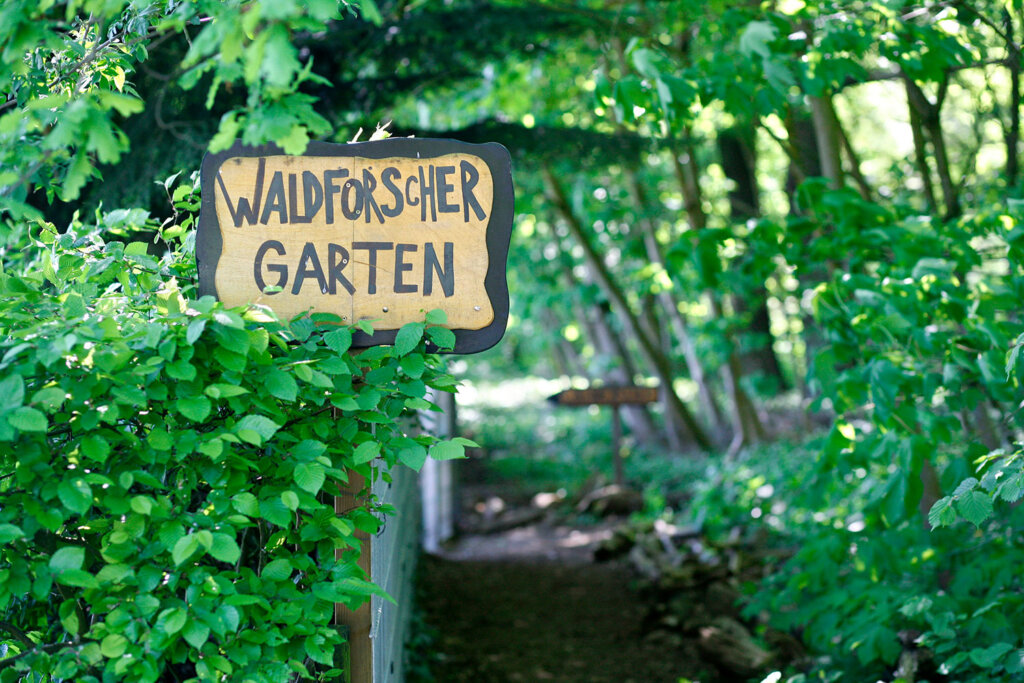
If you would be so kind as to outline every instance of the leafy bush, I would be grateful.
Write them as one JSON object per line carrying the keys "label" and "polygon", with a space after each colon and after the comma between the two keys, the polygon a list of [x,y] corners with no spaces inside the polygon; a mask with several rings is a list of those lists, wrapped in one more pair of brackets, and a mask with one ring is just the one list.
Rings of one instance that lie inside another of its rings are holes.
{"label": "leafy bush", "polygon": [[205,680],[272,681],[337,678],[333,654],[343,635],[331,624],[335,602],[354,608],[379,591],[358,568],[359,532],[374,533],[387,509],[362,490],[361,505],[338,516],[331,497],[361,477],[372,483],[401,462],[418,470],[427,457],[461,457],[465,441],[442,442],[409,431],[403,415],[429,407],[428,388],[450,391],[454,385],[437,356],[425,354],[425,339],[449,349],[454,340],[440,311],[402,329],[394,346],[350,353],[353,329],[324,314],[281,322],[263,308],[226,309],[211,298],[195,298],[194,184],[162,183],[184,212],[160,224],[141,209],[119,208],[59,229],[42,217],[41,200],[74,202],[99,165],[120,162],[128,147],[120,123],[146,106],[132,85],[132,71],[160,44],[180,37],[190,47],[168,77],[167,87],[208,87],[207,109],[217,103],[222,86],[236,91],[211,145],[225,149],[237,136],[252,144],[275,142],[294,154],[331,128],[300,87],[314,79],[309,58],[294,45],[295,36],[322,30],[346,10],[381,21],[373,0],[289,4],[256,2],[14,2],[0,8],[0,396],[0,680]]}
{"label": "leafy bush", "polygon": [[[124,216],[115,211],[59,234],[51,224],[37,224],[28,243],[9,238],[6,250],[23,253],[22,262],[0,274],[0,606],[6,657],[0,661],[0,681],[20,680],[30,672],[51,680],[281,680],[336,677],[332,653],[343,638],[331,623],[335,602],[354,608],[379,591],[358,568],[358,531],[374,533],[384,510],[373,502],[336,516],[332,498],[358,474],[370,483],[401,462],[418,470],[427,457],[461,457],[464,441],[435,443],[433,437],[407,435],[404,414],[429,407],[428,387],[450,391],[455,381],[442,371],[439,357],[424,353],[425,339],[449,348],[455,339],[449,329],[425,323],[406,325],[393,346],[349,353],[353,330],[327,314],[280,322],[262,308],[227,309],[209,297],[194,299],[193,233],[175,225],[177,249],[152,257],[150,243],[111,241],[102,236]],[[428,314],[430,323],[444,322],[443,313]]]}
{"label": "leafy bush", "polygon": [[[808,214],[790,219],[789,232],[806,238],[779,242],[767,228],[764,250],[779,248],[810,294],[822,339],[813,356],[813,380],[820,404],[836,412],[833,428],[794,463],[792,454],[773,464],[757,451],[738,469],[724,473],[724,491],[706,491],[702,506],[734,501],[723,515],[731,522],[757,508],[773,532],[784,534],[795,547],[795,556],[761,586],[751,589],[750,612],[772,613],[775,626],[799,630],[817,658],[816,672],[842,672],[840,680],[870,680],[899,673],[912,652],[920,664],[919,676],[942,675],[956,681],[1014,681],[1024,670],[1022,587],[1016,568],[1023,561],[1020,508],[997,507],[1021,498],[1021,461],[1012,445],[1020,435],[1018,349],[1024,322],[1016,312],[1024,286],[1021,232],[1014,207],[996,205],[945,222],[866,202],[849,190],[828,190],[821,181],[805,183],[799,196]],[[820,262],[835,260],[834,275],[816,283]],[[774,492],[764,502],[755,495],[763,487]],[[974,524],[945,529],[961,517]]]}

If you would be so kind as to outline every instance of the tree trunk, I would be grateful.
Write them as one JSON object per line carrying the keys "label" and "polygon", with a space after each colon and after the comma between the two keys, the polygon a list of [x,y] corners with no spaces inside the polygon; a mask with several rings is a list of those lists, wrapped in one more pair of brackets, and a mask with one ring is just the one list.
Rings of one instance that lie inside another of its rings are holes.
{"label": "tree trunk", "polygon": [[830,95],[808,97],[814,126],[816,143],[823,176],[828,179],[831,188],[836,189],[843,187],[843,173],[840,152],[841,144],[838,124]]}
{"label": "tree trunk", "polygon": [[652,367],[668,398],[670,413],[665,419],[676,419],[685,424],[694,440],[702,450],[710,450],[712,445],[704,430],[697,424],[689,410],[676,393],[673,386],[673,378],[668,360],[654,341],[649,338],[643,331],[637,317],[629,306],[625,295],[592,245],[580,221],[573,213],[563,188],[549,167],[545,164],[543,171],[547,192],[550,200],[583,250],[587,262],[600,285],[636,339],[643,354]]}
{"label": "tree trunk", "polygon": [[1010,74],[1011,78],[1010,101],[1009,105],[1010,125],[1005,137],[1007,159],[1006,168],[1007,183],[1010,188],[1015,188],[1017,184],[1019,175],[1019,147],[1021,124],[1020,110],[1021,106],[1021,58],[1019,54],[1015,58],[1010,60]]}
{"label": "tree trunk", "polygon": [[[614,334],[610,328],[602,306],[597,305],[589,307],[589,315],[582,316],[586,323],[596,350],[600,353],[618,359],[619,363],[609,368],[606,379],[610,384],[630,385],[634,383],[637,369],[620,337]],[[640,405],[623,405],[621,409],[621,415],[629,429],[641,442],[649,443],[662,441],[646,406]],[[679,450],[679,444],[673,444],[674,450]]]}
{"label": "tree trunk", "polygon": [[[587,374],[576,350],[563,336],[559,334],[557,342],[554,346],[554,353],[557,361],[565,375],[570,377],[575,376],[587,377]],[[550,329],[556,329],[560,327],[559,322],[550,310],[545,310],[542,319],[544,326]]]}
{"label": "tree trunk", "polygon": [[1003,15],[1004,32],[1007,37],[1008,67],[1010,72],[1009,125],[1005,135],[1005,142],[1007,159],[1006,164],[1007,185],[1012,189],[1016,188],[1020,171],[1019,160],[1019,150],[1021,118],[1020,114],[1021,104],[1021,68],[1022,52],[1020,46],[1015,40],[1015,28],[1012,15],[1009,8],[1005,8]]}
{"label": "tree trunk", "polygon": [[862,172],[860,159],[853,147],[845,130],[842,124],[837,118],[837,128],[840,138],[843,152],[844,152],[849,163],[850,175],[857,187],[860,195],[863,200],[868,202],[872,201],[873,192],[871,187],[866,178]]}
{"label": "tree trunk", "polygon": [[[725,332],[725,341],[729,348],[727,362],[722,369],[722,378],[732,404],[733,427],[738,430],[734,435],[731,449],[756,442],[762,438],[763,432],[757,414],[746,409],[753,405],[740,383],[741,373],[735,350],[735,346],[730,334]],[[685,157],[673,152],[674,167],[684,198],[684,203],[691,226],[696,230],[703,230],[707,225],[707,216],[704,210],[699,186],[691,151],[686,149]],[[721,305],[717,294],[712,287],[706,293],[711,304],[712,319],[718,319],[722,317]]]}
{"label": "tree trunk", "polygon": [[933,215],[938,215],[938,206],[932,180],[923,126],[921,117],[911,99],[910,92],[911,86],[908,80],[907,83],[909,120],[914,144],[914,152],[915,164],[922,182],[923,190],[929,212]]}
{"label": "tree trunk", "polygon": [[[911,124],[915,131],[915,145],[919,166],[924,154],[923,137],[920,133],[922,128],[928,134],[935,159],[936,167],[943,193],[944,218],[947,220],[958,217],[961,213],[959,201],[959,188],[953,180],[941,123],[941,110],[948,87],[949,80],[948,73],[939,86],[935,103],[930,102],[919,86],[909,77],[904,78],[911,114]],[[929,203],[934,203],[934,192]]]}
{"label": "tree trunk", "polygon": [[[756,177],[756,153],[752,134],[734,128],[720,131],[718,140],[724,174],[735,183],[729,194],[730,213],[734,221],[743,221],[759,217],[760,213],[759,194]],[[737,311],[749,311],[748,302],[752,308],[749,330],[754,339],[753,348],[741,355],[741,366],[747,373],[755,373],[771,379],[779,390],[786,388],[786,382],[773,347],[774,340],[770,328],[770,319],[767,302],[768,294],[763,282],[758,282],[751,293],[749,302],[741,296],[736,300]]]}
{"label": "tree trunk", "polygon": [[[648,294],[644,299],[639,321],[647,335],[658,342],[659,346],[670,360],[671,340],[666,333],[666,328],[659,320],[657,314],[658,307],[655,301],[654,295]],[[670,444],[675,450],[679,450],[683,440],[682,430],[675,420],[666,420],[666,431]],[[665,415],[670,414],[671,408],[670,404],[671,398],[667,392],[662,391],[659,396]]]}
{"label": "tree trunk", "polygon": [[804,178],[821,176],[821,165],[816,142],[813,122],[802,108],[790,107],[787,113],[786,124],[790,153],[790,163],[787,171],[786,188],[790,203],[790,212],[798,215],[802,213],[796,194],[797,187]]}
{"label": "tree trunk", "polygon": [[[722,413],[710,387],[703,365],[697,355],[687,322],[678,308],[677,302],[670,292],[663,290],[659,294],[659,303],[666,312],[674,335],[683,353],[690,377],[696,383],[701,404],[706,412],[712,426],[717,431],[721,431],[725,423]],[[637,211],[644,217],[640,220],[646,252],[649,260],[658,265],[672,278],[661,246],[656,237],[656,231],[652,221],[644,215],[648,209],[647,199],[635,170],[630,168],[626,172],[630,193]]]}

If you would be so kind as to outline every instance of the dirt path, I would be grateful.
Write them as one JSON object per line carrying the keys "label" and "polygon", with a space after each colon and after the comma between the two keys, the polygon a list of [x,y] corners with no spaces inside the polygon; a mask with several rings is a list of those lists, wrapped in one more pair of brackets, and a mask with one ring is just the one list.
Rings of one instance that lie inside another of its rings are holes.
{"label": "dirt path", "polygon": [[631,576],[628,569],[618,564],[595,564],[591,559],[592,547],[610,532],[610,527],[575,529],[541,524],[494,535],[468,537],[444,556],[423,558],[420,571],[420,603],[427,621],[439,634],[435,647],[444,655],[432,668],[438,683],[491,683],[547,681],[593,683],[676,683],[683,677],[695,678],[699,663],[691,650],[643,635],[644,606],[630,590]]}

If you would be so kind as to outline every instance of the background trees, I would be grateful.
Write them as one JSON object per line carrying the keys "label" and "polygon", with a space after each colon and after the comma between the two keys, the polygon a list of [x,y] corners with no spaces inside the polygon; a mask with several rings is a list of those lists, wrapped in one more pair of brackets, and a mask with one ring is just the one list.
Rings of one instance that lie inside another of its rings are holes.
{"label": "background trees", "polygon": [[[1020,77],[1024,11],[1019,0],[941,3],[795,1],[768,3],[477,1],[378,1],[365,13],[372,21],[334,19],[335,2],[314,3],[306,10],[278,3],[147,5],[71,4],[48,9],[11,1],[2,8],[5,101],[0,112],[0,200],[8,218],[4,268],[44,267],[24,245],[25,224],[45,215],[62,233],[76,210],[83,216],[126,196],[151,213],[101,214],[105,231],[158,237],[153,253],[189,230],[188,220],[161,225],[168,189],[184,200],[191,189],[149,183],[197,165],[207,142],[276,140],[294,152],[311,136],[347,140],[390,119],[394,132],[504,142],[516,159],[518,225],[512,250],[513,323],[505,342],[486,356],[493,374],[656,381],[666,389],[663,408],[629,417],[640,439],[665,442],[672,452],[725,452],[734,459],[713,467],[695,505],[727,521],[748,510],[750,481],[774,476],[778,512],[756,523],[800,545],[798,556],[752,597],[751,608],[780,613],[824,656],[820,668],[878,677],[893,669],[904,648],[897,634],[909,630],[957,680],[992,680],[1020,673],[1020,579],[1004,569],[1020,558],[1016,502],[1024,492],[1019,449],[1021,297]],[[811,421],[785,405],[805,407],[829,427],[783,465],[758,460],[756,444],[804,429]]]}

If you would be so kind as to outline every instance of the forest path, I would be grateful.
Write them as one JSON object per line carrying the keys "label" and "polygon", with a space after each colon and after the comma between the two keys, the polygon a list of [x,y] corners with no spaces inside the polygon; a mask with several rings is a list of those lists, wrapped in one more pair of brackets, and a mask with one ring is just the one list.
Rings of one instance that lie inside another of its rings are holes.
{"label": "forest path", "polygon": [[432,667],[437,683],[494,683],[550,681],[569,683],[676,683],[685,676],[694,677],[701,664],[695,651],[644,636],[643,624],[647,609],[630,587],[633,577],[626,566],[615,563],[594,564],[593,547],[612,532],[609,524],[577,528],[540,523],[496,534],[466,536],[440,556],[424,556],[419,573],[419,603],[426,621],[438,634],[433,648],[441,657]]}

